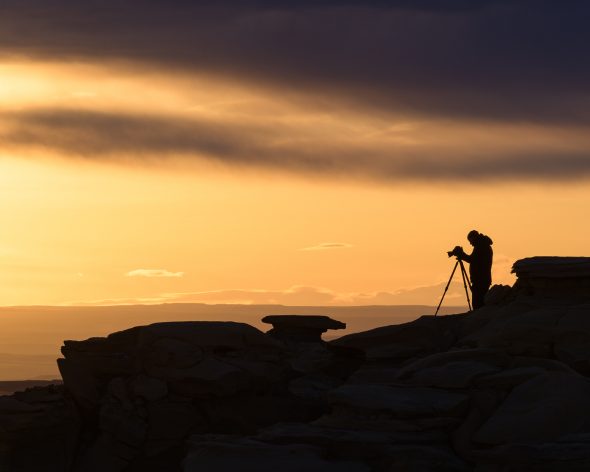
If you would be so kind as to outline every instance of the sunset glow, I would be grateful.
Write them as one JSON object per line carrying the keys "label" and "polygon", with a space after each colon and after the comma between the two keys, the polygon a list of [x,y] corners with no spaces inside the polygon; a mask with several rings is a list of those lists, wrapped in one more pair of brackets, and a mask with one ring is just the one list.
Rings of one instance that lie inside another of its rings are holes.
{"label": "sunset glow", "polygon": [[[377,292],[392,292],[443,283],[451,264],[444,252],[463,240],[470,227],[486,228],[496,241],[495,281],[510,282],[509,268],[514,259],[542,252],[554,254],[584,254],[587,224],[577,220],[590,201],[583,185],[571,186],[506,185],[477,190],[464,184],[428,187],[423,184],[369,185],[357,182],[310,181],[285,175],[243,173],[190,166],[188,171],[176,168],[162,170],[157,164],[142,169],[130,163],[122,166],[55,159],[31,160],[4,158],[1,165],[3,239],[0,288],[3,304],[47,304],[187,301],[251,303],[292,300],[296,304],[330,303],[373,304]],[[182,277],[129,277],[125,274],[137,269],[161,269]],[[559,221],[562,235],[544,231],[546,220]],[[434,299],[426,297],[414,303],[434,303]],[[329,241],[341,241],[342,247],[329,247]],[[301,251],[325,243],[325,249]],[[485,211],[474,218],[478,209]]]}
{"label": "sunset glow", "polygon": [[[155,6],[133,23],[137,37],[114,31],[111,45],[93,42],[92,35],[73,21],[69,34],[52,31],[41,19],[36,34],[50,38],[50,46],[39,39],[26,43],[7,33],[0,66],[0,215],[4,226],[0,240],[0,301],[1,305],[154,303],[184,301],[217,303],[358,304],[435,303],[452,264],[444,253],[458,243],[468,247],[465,235],[474,227],[495,239],[494,282],[511,284],[510,266],[515,259],[535,254],[583,255],[587,250],[587,164],[590,135],[581,112],[570,106],[578,89],[575,85],[559,94],[542,94],[549,81],[527,89],[499,73],[494,89],[484,81],[466,81],[461,89],[440,67],[438,81],[431,81],[425,72],[412,82],[403,61],[412,62],[391,42],[391,57],[397,57],[398,73],[376,60],[372,66],[352,49],[350,53],[375,74],[371,80],[351,70],[338,81],[339,57],[331,55],[324,65],[310,50],[310,67],[269,69],[264,57],[273,53],[246,42],[240,45],[251,56],[252,65],[230,50],[239,44],[202,33],[215,50],[182,48],[184,22],[181,10],[169,10],[176,23],[158,25],[166,41],[154,47],[142,28],[158,10]],[[236,36],[247,34],[250,20],[264,35],[274,35],[272,25],[303,19],[302,12],[285,7],[276,11],[219,10]],[[405,23],[399,34],[411,35],[429,26],[431,12],[390,9],[378,23],[375,10],[359,8],[357,19],[389,32]],[[459,9],[442,18],[438,29],[457,28],[472,12]],[[6,9],[4,23],[24,26],[31,10]],[[317,9],[318,16],[345,25],[351,17],[327,6]],[[106,10],[96,24],[98,30],[132,12]],[[320,45],[326,41],[316,20],[307,23]],[[82,11],[55,8],[56,17],[78,18]],[[546,114],[551,101],[558,112],[554,117]],[[79,45],[73,48],[68,35],[78,35]],[[371,35],[354,40],[373,44]],[[218,14],[210,7],[204,16]]]}

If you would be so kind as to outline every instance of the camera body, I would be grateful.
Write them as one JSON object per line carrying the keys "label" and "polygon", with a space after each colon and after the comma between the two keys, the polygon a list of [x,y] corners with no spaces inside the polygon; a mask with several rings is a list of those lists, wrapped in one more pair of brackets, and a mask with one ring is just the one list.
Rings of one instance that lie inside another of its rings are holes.
{"label": "camera body", "polygon": [[456,246],[453,250],[449,251],[447,251],[447,254],[449,258],[455,256],[453,257],[458,257],[459,255],[463,253],[463,248],[460,246]]}

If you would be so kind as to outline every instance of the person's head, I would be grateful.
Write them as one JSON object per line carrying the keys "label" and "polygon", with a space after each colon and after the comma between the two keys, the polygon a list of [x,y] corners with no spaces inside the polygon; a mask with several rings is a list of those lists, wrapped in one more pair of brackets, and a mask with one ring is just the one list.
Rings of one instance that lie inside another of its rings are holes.
{"label": "person's head", "polygon": [[479,231],[473,230],[468,233],[467,238],[471,245],[474,246],[475,246],[476,242],[478,239],[480,235]]}

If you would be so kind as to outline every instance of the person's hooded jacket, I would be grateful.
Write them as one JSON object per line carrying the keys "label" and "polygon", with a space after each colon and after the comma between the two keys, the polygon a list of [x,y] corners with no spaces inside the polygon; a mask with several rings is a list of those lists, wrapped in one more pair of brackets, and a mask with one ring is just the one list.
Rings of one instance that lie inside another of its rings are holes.
{"label": "person's hooded jacket", "polygon": [[493,242],[489,236],[479,233],[474,238],[472,253],[469,255],[462,251],[458,256],[460,260],[465,260],[470,264],[469,271],[472,285],[477,286],[490,286],[492,281],[491,277],[491,273],[493,254],[492,246]]}

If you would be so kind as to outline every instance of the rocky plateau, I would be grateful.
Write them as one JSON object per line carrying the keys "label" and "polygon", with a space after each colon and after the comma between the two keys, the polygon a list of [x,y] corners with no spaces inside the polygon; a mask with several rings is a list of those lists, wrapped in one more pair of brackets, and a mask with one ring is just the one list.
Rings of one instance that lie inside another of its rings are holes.
{"label": "rocky plateau", "polygon": [[324,316],[268,316],[263,320],[273,326],[267,334],[247,324],[230,322],[168,322],[136,327],[101,338],[64,342],[58,364],[64,384],[33,388],[0,398],[0,471],[89,472],[224,472],[228,471],[459,472],[590,471],[590,258],[533,257],[515,262],[513,269],[518,278],[513,287],[494,285],[486,297],[486,306],[472,312],[442,316],[426,315],[412,322],[382,327],[324,342],[320,336],[328,330],[344,328],[344,324]]}

